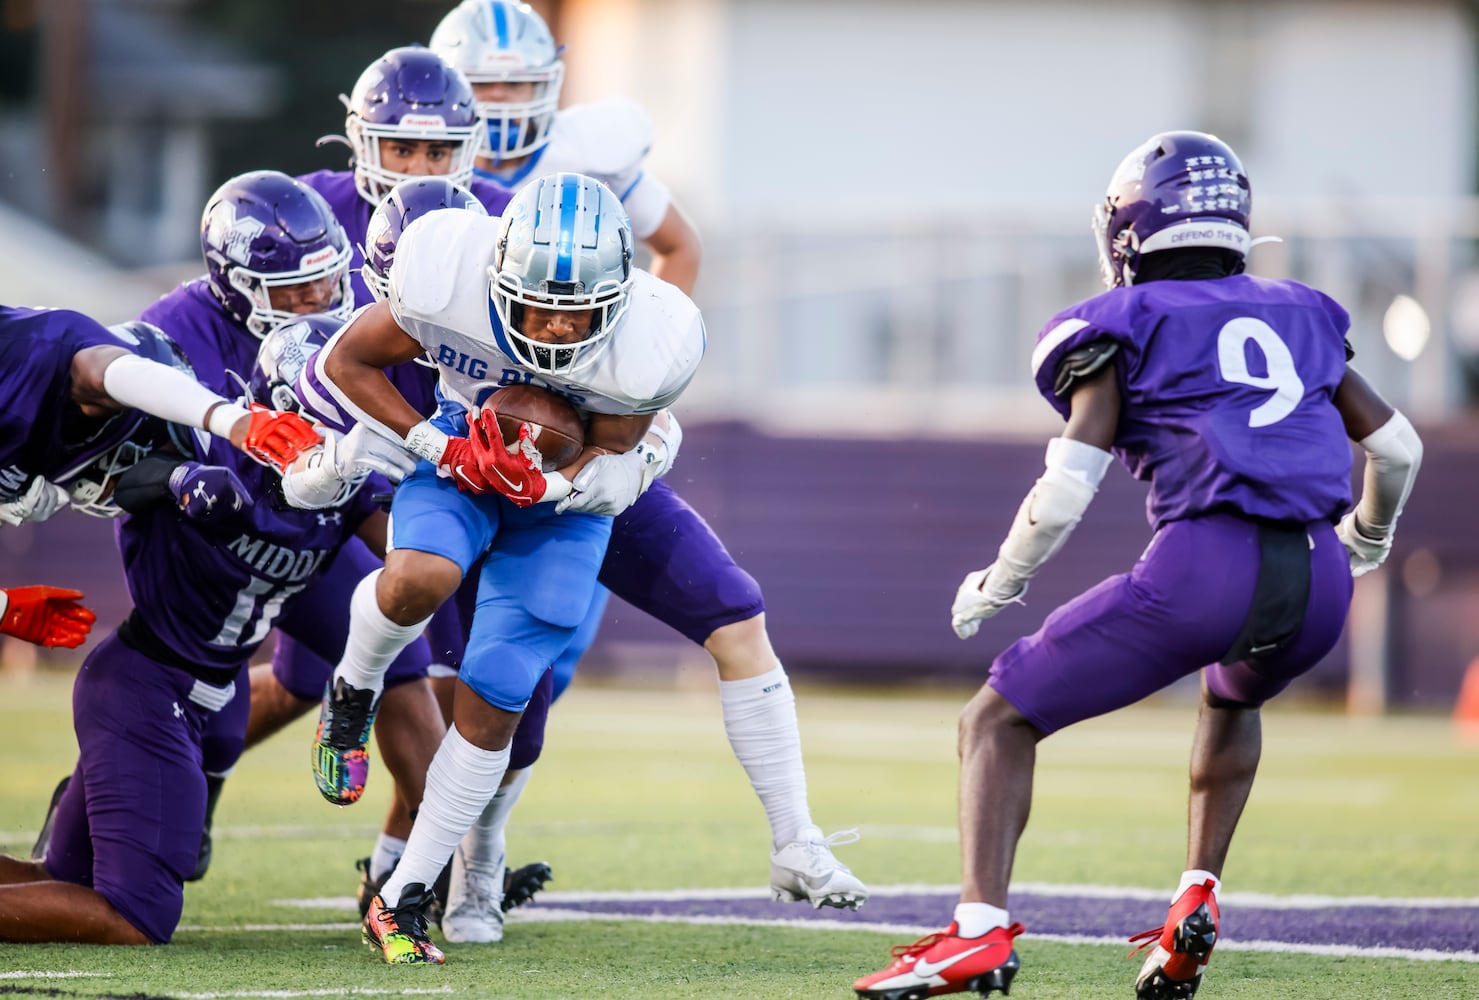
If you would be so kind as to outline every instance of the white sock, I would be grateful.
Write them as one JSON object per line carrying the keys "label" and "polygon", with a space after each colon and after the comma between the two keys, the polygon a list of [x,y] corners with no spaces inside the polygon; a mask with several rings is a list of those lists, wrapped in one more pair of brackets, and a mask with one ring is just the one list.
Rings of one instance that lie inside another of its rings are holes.
{"label": "white sock", "polygon": [[1202,885],[1209,881],[1213,882],[1213,896],[1220,901],[1221,880],[1207,870],[1188,870],[1182,874],[1178,887],[1172,897],[1172,904],[1190,887],[1196,885]]}
{"label": "white sock", "polygon": [[333,674],[355,688],[372,690],[378,695],[383,687],[383,679],[390,662],[425,629],[428,619],[409,626],[397,625],[381,612],[376,595],[376,584],[383,570],[377,569],[366,576],[357,586],[352,596],[350,626],[343,656]]}
{"label": "white sock", "polygon": [[798,831],[811,824],[794,695],[783,667],[756,677],[720,682],[720,698],[726,733],[737,759],[742,764],[766,812],[771,828],[774,847],[782,846],[796,839]]}
{"label": "white sock", "polygon": [[407,843],[405,839],[391,836],[382,832],[378,837],[369,862],[369,875],[371,879],[378,879],[395,867],[404,853]]}
{"label": "white sock", "polygon": [[954,919],[958,926],[958,935],[963,938],[973,938],[982,936],[994,929],[1009,926],[1009,911],[983,902],[961,902],[954,909]]}
{"label": "white sock", "polygon": [[506,853],[505,833],[509,816],[528,783],[531,772],[530,768],[525,768],[498,790],[473,826],[462,839],[462,854],[468,869],[491,874],[504,864]]}
{"label": "white sock", "polygon": [[382,890],[382,895],[388,905],[396,906],[406,885],[419,884],[431,887],[462,838],[477,820],[498,789],[509,760],[510,748],[494,751],[484,750],[468,742],[453,725],[448,731],[428,770],[424,796],[402,858]]}

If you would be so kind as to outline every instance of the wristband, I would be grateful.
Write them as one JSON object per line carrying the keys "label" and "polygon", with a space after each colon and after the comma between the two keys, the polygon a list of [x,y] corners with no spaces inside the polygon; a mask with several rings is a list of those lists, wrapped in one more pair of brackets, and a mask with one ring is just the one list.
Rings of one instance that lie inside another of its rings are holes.
{"label": "wristband", "polygon": [[1,620],[8,609],[9,599],[8,591],[0,588],[0,618]]}
{"label": "wristband", "polygon": [[241,418],[250,415],[250,410],[234,402],[224,400],[213,404],[208,409],[204,422],[206,430],[213,435],[229,440],[232,429]]}
{"label": "wristband", "polygon": [[445,453],[450,440],[449,436],[432,426],[430,420],[423,420],[410,428],[403,440],[407,450],[436,465]]}
{"label": "wristband", "polygon": [[539,502],[557,501],[565,498],[570,495],[573,490],[572,481],[559,472],[542,473],[546,484],[545,493],[539,498]]}

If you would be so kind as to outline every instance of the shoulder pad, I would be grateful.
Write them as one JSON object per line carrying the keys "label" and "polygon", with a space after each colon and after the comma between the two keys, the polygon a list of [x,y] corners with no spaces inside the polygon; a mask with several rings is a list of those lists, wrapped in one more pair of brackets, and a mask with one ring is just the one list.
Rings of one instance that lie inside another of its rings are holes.
{"label": "shoulder pad", "polygon": [[432,212],[414,220],[402,235],[390,271],[390,304],[396,319],[433,317],[447,307],[457,289],[459,267],[467,241],[469,220],[486,218],[466,212]]}
{"label": "shoulder pad", "polygon": [[1102,338],[1078,347],[1064,354],[1056,369],[1053,387],[1054,394],[1061,398],[1069,397],[1076,385],[1086,380],[1109,364],[1119,350],[1119,345],[1113,340]]}
{"label": "shoulder pad", "polygon": [[616,97],[590,103],[574,105],[561,112],[557,127],[565,133],[564,140],[569,143],[569,155],[572,161],[580,163],[580,172],[599,177],[620,175],[639,166],[652,146],[654,135],[653,121],[641,105],[631,99]]}

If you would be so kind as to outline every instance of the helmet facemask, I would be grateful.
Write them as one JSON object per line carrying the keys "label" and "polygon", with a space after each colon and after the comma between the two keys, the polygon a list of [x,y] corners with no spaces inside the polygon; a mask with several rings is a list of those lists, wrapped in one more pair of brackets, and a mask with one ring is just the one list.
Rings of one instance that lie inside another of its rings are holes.
{"label": "helmet facemask", "polygon": [[563,62],[558,60],[549,66],[512,70],[505,74],[491,72],[471,74],[470,78],[475,87],[487,83],[530,83],[534,91],[528,99],[519,101],[477,101],[477,107],[485,127],[481,152],[497,163],[526,157],[547,144],[558,106],[564,71]]}
{"label": "helmet facemask", "polygon": [[[610,279],[599,282],[588,292],[578,283],[542,280],[534,290],[526,287],[523,278],[514,273],[490,268],[491,292],[495,310],[521,364],[541,374],[569,377],[588,367],[600,354],[595,348],[611,334],[624,315],[629,304],[630,274],[623,280]],[[593,312],[587,336],[578,341],[565,344],[546,343],[524,333],[521,327],[528,307],[552,311]]]}
{"label": "helmet facemask", "polygon": [[313,254],[306,256],[297,270],[287,272],[267,273],[236,266],[226,272],[229,284],[246,298],[251,308],[244,322],[249,331],[260,340],[275,327],[295,319],[300,314],[294,311],[272,307],[270,289],[314,282],[327,278],[333,279],[334,294],[329,305],[315,310],[343,322],[349,319],[353,309],[353,294],[349,270],[352,251],[346,246],[341,251],[328,246]]}
{"label": "helmet facemask", "polygon": [[478,120],[466,126],[447,125],[439,114],[406,114],[396,124],[383,124],[365,121],[352,111],[346,121],[346,133],[355,156],[354,173],[357,191],[372,204],[377,206],[396,183],[421,176],[388,169],[383,163],[381,144],[386,141],[425,141],[452,143],[451,165],[444,176],[453,183],[466,186],[471,180],[481,141]]}

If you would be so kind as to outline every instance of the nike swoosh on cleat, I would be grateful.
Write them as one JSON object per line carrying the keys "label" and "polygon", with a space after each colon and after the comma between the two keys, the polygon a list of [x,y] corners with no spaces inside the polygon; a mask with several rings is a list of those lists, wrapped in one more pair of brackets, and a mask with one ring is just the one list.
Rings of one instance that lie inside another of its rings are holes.
{"label": "nike swoosh on cleat", "polygon": [[953,965],[968,957],[991,947],[989,943],[957,954],[939,963],[931,963],[920,957],[913,970],[921,977],[930,978]]}

